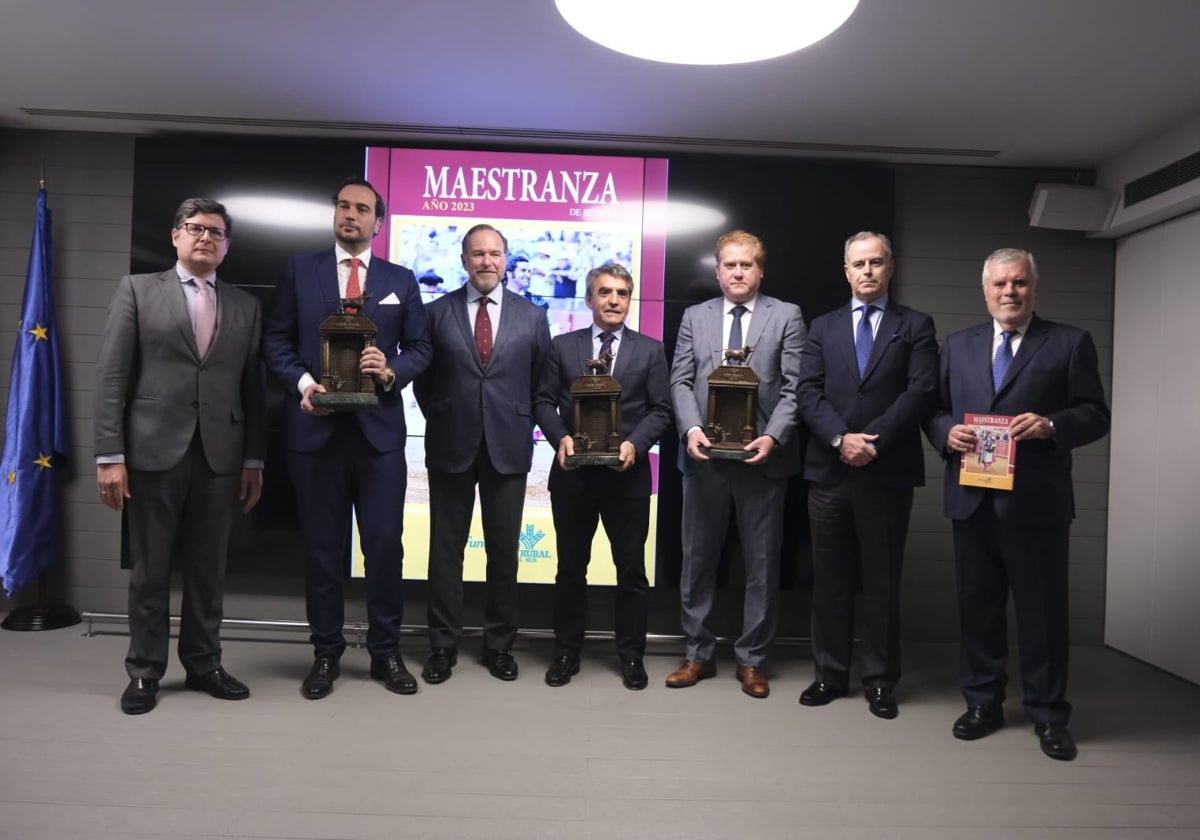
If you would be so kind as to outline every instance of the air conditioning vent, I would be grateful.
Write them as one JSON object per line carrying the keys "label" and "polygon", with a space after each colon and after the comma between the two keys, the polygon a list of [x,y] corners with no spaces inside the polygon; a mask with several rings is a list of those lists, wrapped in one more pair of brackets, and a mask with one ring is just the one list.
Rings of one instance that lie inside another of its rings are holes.
{"label": "air conditioning vent", "polygon": [[1124,206],[1129,207],[1196,179],[1200,177],[1200,151],[1188,156],[1148,174],[1127,183],[1124,188]]}

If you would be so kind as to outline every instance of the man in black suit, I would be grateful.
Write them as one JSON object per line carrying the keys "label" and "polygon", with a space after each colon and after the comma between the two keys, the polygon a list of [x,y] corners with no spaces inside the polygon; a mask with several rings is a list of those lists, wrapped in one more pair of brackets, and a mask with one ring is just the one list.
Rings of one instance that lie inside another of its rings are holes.
{"label": "man in black suit", "polygon": [[163,273],[126,276],[119,283],[102,336],[96,367],[94,419],[98,490],[106,507],[127,513],[130,555],[128,685],[120,701],[125,714],[143,714],[155,708],[159,682],[166,670],[169,647],[169,579],[176,546],[184,582],[178,652],[187,674],[185,686],[228,701],[248,698],[250,689],[223,669],[219,631],[223,615],[223,584],[229,538],[238,512],[247,513],[260,499],[265,448],[265,400],[259,353],[262,318],[257,298],[215,276],[228,251],[233,223],[222,205],[212,199],[186,199],[176,212],[172,234],[178,263]]}
{"label": "man in black suit", "polygon": [[434,356],[428,370],[414,382],[414,392],[427,421],[425,442],[430,501],[429,597],[428,620],[431,649],[421,676],[433,685],[451,677],[462,629],[464,555],[478,486],[487,562],[483,636],[483,662],[493,676],[502,680],[516,680],[519,668],[510,650],[517,634],[518,544],[527,480],[533,457],[533,405],[538,379],[551,342],[544,310],[503,286],[508,243],[496,228],[480,223],[463,236],[461,260],[469,282],[427,305]]}
{"label": "man in black suit", "polygon": [[888,720],[899,714],[893,690],[900,677],[900,578],[914,487],[925,484],[920,425],[936,404],[937,350],[934,323],[928,315],[897,304],[888,293],[894,265],[890,240],[882,234],[860,231],[844,243],[845,272],[853,299],[842,308],[813,320],[802,359],[798,398],[800,414],[811,431],[805,461],[814,568],[811,632],[816,679],[800,696],[801,705],[820,706],[848,693],[856,581],[863,585],[862,634],[859,652],[862,683],[871,713]]}
{"label": "man in black suit", "polygon": [[[683,474],[681,622],[687,641],[684,662],[665,679],[667,687],[684,688],[716,675],[715,634],[708,622],[716,594],[716,578],[731,512],[736,516],[746,574],[742,635],[734,642],[735,674],[744,693],[758,699],[769,695],[769,684],[763,666],[776,629],[785,494],[789,477],[801,470],[801,452],[798,444],[796,390],[806,331],[798,306],[760,293],[767,255],[760,238],[739,229],[719,237],[716,247],[716,275],[722,295],[686,309],[680,326],[670,378],[673,409],[681,442],[679,465]],[[759,435],[743,448],[749,456],[743,462],[710,458],[711,443],[704,431],[708,408],[708,377],[721,362],[725,348],[751,347],[748,365],[758,377],[756,430]]]}
{"label": "man in black suit", "polygon": [[[343,581],[349,567],[352,510],[356,516],[364,558],[370,675],[396,694],[414,694],[418,688],[398,649],[403,608],[403,516],[407,476],[405,452],[406,432],[401,390],[428,364],[430,352],[425,311],[413,271],[372,255],[371,245],[386,216],[384,201],[369,182],[355,176],[345,180],[333,197],[334,248],[292,258],[284,269],[264,336],[264,355],[271,371],[282,380],[291,397],[285,403],[283,440],[295,493],[305,551],[306,607],[315,659],[301,685],[302,697],[314,700],[329,696],[340,673],[340,658],[345,650]],[[366,411],[336,413],[313,403],[313,396],[327,390],[316,378],[321,374],[320,323],[338,310],[339,300],[368,295],[361,312],[376,326],[375,345],[363,348],[358,365],[361,375],[372,378],[379,405]]]}
{"label": "man in black suit", "polygon": [[[648,582],[645,571],[645,543],[648,535],[652,481],[648,452],[670,425],[671,416],[667,361],[662,343],[624,326],[635,284],[630,272],[618,263],[608,263],[588,272],[585,302],[593,313],[593,325],[556,337],[540,380],[535,412],[537,423],[553,446],[557,440],[557,456],[548,481],[557,540],[558,564],[554,596],[556,653],[544,680],[549,686],[565,686],[577,672],[586,626],[587,568],[598,521],[603,521],[617,573],[615,632],[624,686],[634,690],[645,688],[648,679],[643,664],[646,636]],[[576,453],[569,423],[573,409],[570,388],[583,372],[586,360],[608,358],[608,373],[620,384],[621,440],[618,466],[571,468],[564,459]]]}
{"label": "man in black suit", "polygon": [[[982,274],[983,291],[992,320],[948,336],[941,351],[940,406],[925,428],[930,441],[946,461],[943,493],[945,514],[952,520],[961,633],[959,684],[969,709],[953,725],[953,736],[966,741],[982,737],[1003,726],[1008,643],[1006,623],[1008,593],[1011,589],[1016,614],[1024,707],[1046,756],[1071,761],[1078,753],[1068,726],[1071,708],[1065,697],[1068,669],[1068,561],[1069,527],[1074,515],[1071,450],[1103,437],[1109,430],[1110,416],[1098,370],[1097,350],[1088,331],[1040,319],[1034,312],[1039,275],[1032,253],[1004,248],[987,257]],[[978,435],[963,421],[965,412],[1013,416],[1008,432],[1016,448],[1014,483],[1011,492],[959,485],[961,456],[975,448]]]}

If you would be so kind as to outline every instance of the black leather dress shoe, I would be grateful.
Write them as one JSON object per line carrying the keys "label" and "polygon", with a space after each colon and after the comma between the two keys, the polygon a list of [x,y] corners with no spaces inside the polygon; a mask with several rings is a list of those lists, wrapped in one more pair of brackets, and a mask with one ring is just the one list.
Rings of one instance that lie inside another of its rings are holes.
{"label": "black leather dress shoe", "polygon": [[332,692],[334,682],[340,675],[340,669],[339,660],[331,656],[316,656],[309,672],[302,682],[301,693],[305,698],[314,700],[324,698]]}
{"label": "black leather dress shoe", "polygon": [[512,681],[518,679],[518,665],[510,651],[504,650],[485,650],[482,659],[483,663],[488,669],[492,676],[503,681]]}
{"label": "black leather dress shoe", "polygon": [[214,670],[202,675],[188,674],[185,679],[185,686],[190,689],[203,691],[218,699],[229,700],[245,700],[251,695],[247,686],[235,678],[222,668],[218,667]]}
{"label": "black leather dress shoe", "polygon": [[865,689],[865,695],[868,702],[870,712],[875,716],[885,719],[895,719],[898,715],[898,706],[891,688],[880,686]]}
{"label": "black leather dress shoe", "polygon": [[963,740],[976,740],[994,732],[1004,726],[1004,718],[1002,706],[998,704],[983,704],[969,707],[966,713],[959,717],[954,724],[952,730],[954,737]]}
{"label": "black leather dress shoe", "polygon": [[373,659],[370,668],[370,678],[383,682],[386,688],[391,692],[404,695],[415,694],[418,689],[416,680],[406,668],[400,653],[395,653],[380,659]]}
{"label": "black leather dress shoe", "polygon": [[452,675],[452,667],[457,664],[457,651],[451,648],[433,647],[430,651],[422,671],[422,677],[428,684],[439,684],[449,679]]}
{"label": "black leather dress shoe", "polygon": [[123,693],[120,702],[121,710],[126,714],[131,715],[144,714],[154,709],[156,705],[156,696],[158,689],[158,680],[147,678],[133,678]]}
{"label": "black leather dress shoe", "polygon": [[800,696],[799,701],[801,705],[813,707],[826,705],[836,698],[847,696],[848,691],[847,687],[834,685],[826,682],[814,681]]}
{"label": "black leather dress shoe", "polygon": [[1039,737],[1042,753],[1055,760],[1068,761],[1074,760],[1077,756],[1078,751],[1072,735],[1065,724],[1045,723],[1035,724],[1035,734]]}
{"label": "black leather dress shoe", "polygon": [[648,677],[641,659],[631,659],[622,661],[622,682],[627,689],[634,690],[640,690],[645,688],[648,684]]}
{"label": "black leather dress shoe", "polygon": [[572,676],[579,673],[580,665],[577,657],[564,655],[556,657],[547,671],[545,677],[546,684],[553,687],[558,687],[566,685],[570,682]]}

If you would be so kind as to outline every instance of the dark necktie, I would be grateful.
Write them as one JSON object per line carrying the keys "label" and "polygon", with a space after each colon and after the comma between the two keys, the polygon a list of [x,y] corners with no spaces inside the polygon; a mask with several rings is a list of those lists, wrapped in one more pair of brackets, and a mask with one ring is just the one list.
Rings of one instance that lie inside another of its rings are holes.
{"label": "dark necktie", "polygon": [[490,317],[487,312],[487,305],[491,302],[489,298],[485,296],[479,298],[479,304],[474,325],[474,335],[477,348],[482,364],[486,367],[489,361],[493,345],[492,325]]}
{"label": "dark necktie", "polygon": [[[361,260],[357,258],[351,258],[349,262],[350,264],[350,270],[347,284],[346,297],[348,299],[358,298],[362,295],[361,282],[359,271]],[[358,312],[358,307],[346,307],[347,311],[353,314]]]}
{"label": "dark necktie", "polygon": [[993,362],[993,376],[994,390],[998,393],[1001,388],[1006,374],[1013,359],[1013,353],[1010,340],[1017,335],[1017,331],[1003,331],[1001,337],[1001,345],[997,350]]}
{"label": "dark necktie", "polygon": [[[741,318],[748,311],[746,307],[740,304],[734,306],[731,310],[731,314],[733,319],[729,334],[729,349],[741,349],[743,344],[743,336]],[[742,364],[737,360],[729,360],[734,364]]]}
{"label": "dark necktie", "polygon": [[600,352],[598,358],[607,360],[607,371],[611,374],[613,366],[613,358],[612,347],[615,337],[613,333],[606,331],[602,331],[599,336],[600,342]]}
{"label": "dark necktie", "polygon": [[202,358],[207,352],[215,335],[216,319],[216,314],[210,297],[206,280],[202,278],[193,278],[198,291],[193,302],[193,317],[196,343],[199,354]]}
{"label": "dark necktie", "polygon": [[861,307],[862,315],[857,328],[855,345],[857,362],[860,376],[864,375],[870,356],[874,340],[870,318],[871,314],[877,307],[868,304]]}

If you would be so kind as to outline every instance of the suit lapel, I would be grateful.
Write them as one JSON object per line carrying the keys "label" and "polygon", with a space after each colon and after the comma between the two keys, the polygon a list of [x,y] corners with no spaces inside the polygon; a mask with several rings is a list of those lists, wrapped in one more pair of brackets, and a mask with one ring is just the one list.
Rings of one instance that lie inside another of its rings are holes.
{"label": "suit lapel", "polygon": [[195,333],[180,276],[173,267],[160,275],[160,288],[167,310],[178,327],[194,357],[199,361],[200,357],[195,337]]}
{"label": "suit lapel", "polygon": [[1035,316],[1027,327],[1025,335],[1021,339],[1021,344],[1007,371],[998,396],[1006,390],[1047,340],[1048,334],[1045,323]]}
{"label": "suit lapel", "polygon": [[[751,316],[748,329],[745,333],[744,345],[751,347],[756,347],[760,340],[766,325],[772,314],[773,306],[773,300],[763,295],[759,295],[757,299],[755,309]],[[723,331],[723,321],[720,326]],[[753,359],[753,352],[750,358]]]}
{"label": "suit lapel", "polygon": [[[474,350],[474,358],[481,371],[483,368],[482,361],[479,356],[475,342],[473,325],[469,322],[467,312],[467,286],[465,285],[448,294],[451,315],[458,327],[466,345]],[[492,349],[495,350],[495,341]]]}
{"label": "suit lapel", "polygon": [[334,251],[330,250],[319,259],[316,268],[317,298],[324,303],[327,316],[336,313],[340,299],[340,292],[338,278],[338,269]]}
{"label": "suit lapel", "polygon": [[[898,313],[889,300],[888,307],[883,311],[863,377],[864,380],[870,376],[879,363],[892,341],[893,336],[897,335],[901,319]],[[857,370],[857,357],[855,357],[855,367]]]}
{"label": "suit lapel", "polygon": [[860,375],[858,368],[854,337],[853,316],[853,304],[848,304],[838,311],[833,328],[836,334],[827,339],[837,350],[848,371],[855,381],[859,381]]}

